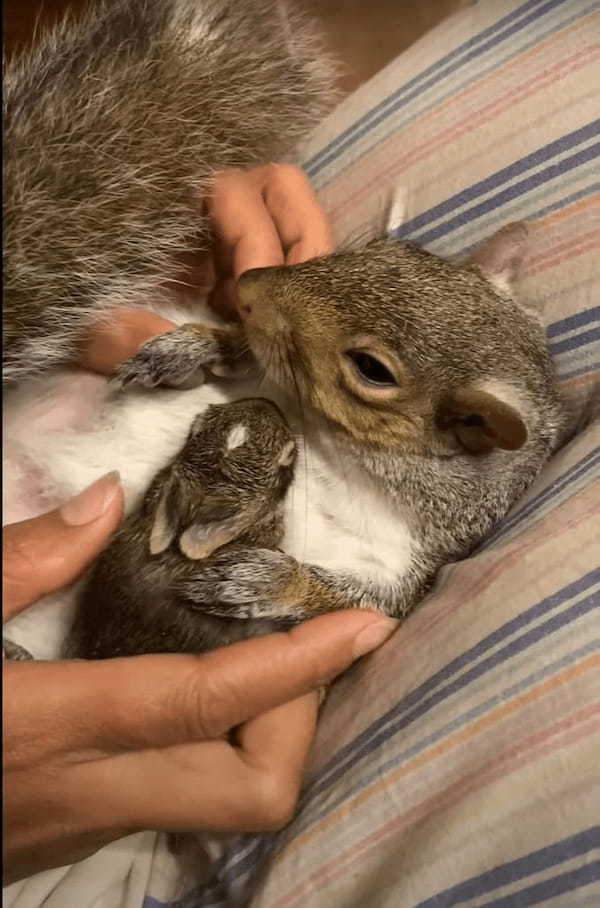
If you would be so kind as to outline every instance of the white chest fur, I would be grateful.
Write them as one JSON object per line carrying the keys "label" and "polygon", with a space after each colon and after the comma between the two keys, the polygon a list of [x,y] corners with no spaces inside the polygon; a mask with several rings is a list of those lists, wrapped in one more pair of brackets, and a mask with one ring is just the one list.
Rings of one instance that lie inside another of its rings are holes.
{"label": "white chest fur", "polygon": [[[118,399],[107,398],[105,380],[67,372],[48,383],[42,396],[39,386],[32,386],[5,402],[5,435],[10,443],[5,453],[5,522],[27,517],[77,492],[111,469],[120,470],[125,491],[127,511],[134,508],[156,472],[165,465],[183,444],[193,418],[210,404],[257,393],[256,384],[230,386],[210,384],[188,391],[131,392]],[[299,456],[286,507],[286,531],[284,549],[300,560],[388,584],[409,565],[411,545],[409,531],[397,511],[368,477],[343,458],[333,444],[313,443],[310,428],[299,445]],[[37,502],[15,488],[16,468],[24,459],[35,467],[38,486],[44,497]],[[285,405],[275,387],[262,384],[259,393]],[[85,405],[76,399],[84,394]]]}
{"label": "white chest fur", "polygon": [[[41,385],[35,383],[5,398],[4,524],[34,516],[71,496],[110,470],[120,470],[125,491],[127,512],[136,506],[156,472],[173,457],[185,440],[193,418],[211,404],[258,394],[273,399],[287,411],[286,402],[274,386],[210,384],[189,391],[130,392],[116,400],[107,396],[107,382],[102,378],[67,372]],[[345,462],[334,445],[307,431],[300,441],[295,477],[286,501],[284,550],[301,561],[348,575],[385,589],[409,568],[412,545],[409,529],[400,515],[369,478],[350,462]],[[40,619],[31,612],[19,617],[8,635],[42,658],[52,657],[61,639],[67,615],[63,602],[46,613],[43,643],[39,644]]]}
{"label": "white chest fur", "polygon": [[296,469],[296,477],[287,499],[284,549],[299,560],[338,572],[350,574],[364,582],[369,581],[385,589],[409,568],[413,545],[408,527],[394,506],[365,474],[340,456],[333,447],[330,451],[312,444],[309,434]]}

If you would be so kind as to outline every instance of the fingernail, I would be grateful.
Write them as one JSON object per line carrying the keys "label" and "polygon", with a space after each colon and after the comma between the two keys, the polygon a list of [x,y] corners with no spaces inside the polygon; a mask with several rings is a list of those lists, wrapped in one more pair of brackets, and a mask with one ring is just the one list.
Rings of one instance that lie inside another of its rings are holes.
{"label": "fingernail", "polygon": [[400,624],[398,620],[384,617],[369,625],[360,632],[355,639],[353,650],[354,657],[358,658],[375,649],[387,640]]}
{"label": "fingernail", "polygon": [[60,509],[61,517],[66,524],[74,526],[81,526],[96,520],[106,512],[119,492],[121,487],[120,475],[118,471],[112,471],[99,479],[90,486],[64,504]]}

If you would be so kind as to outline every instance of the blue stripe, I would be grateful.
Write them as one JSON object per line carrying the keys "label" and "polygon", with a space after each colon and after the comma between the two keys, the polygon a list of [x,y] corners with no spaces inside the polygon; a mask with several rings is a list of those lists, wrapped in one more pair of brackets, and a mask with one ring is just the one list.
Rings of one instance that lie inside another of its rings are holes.
{"label": "blue stripe", "polygon": [[[596,159],[600,153],[600,143],[596,143],[570,156],[552,164],[540,171],[534,173],[500,191],[452,218],[425,232],[416,236],[411,234],[412,241],[422,245],[426,245],[439,238],[497,208],[538,187],[589,161]],[[397,238],[407,237],[408,225],[402,225],[393,235]],[[490,177],[492,181],[497,174]]]}
{"label": "blue stripe", "polygon": [[[591,829],[488,872],[501,878],[507,875],[507,881],[482,890],[477,889],[477,882],[488,875],[484,874],[474,880],[473,890],[475,895],[505,885],[573,858],[585,855],[597,847],[596,841],[598,826]],[[596,882],[600,879],[600,861],[593,861],[584,865],[522,889],[496,900],[485,902],[486,908],[520,908],[539,903]],[[196,897],[192,894],[186,898],[173,904],[171,908],[215,908],[232,904],[227,895],[219,896],[197,892]],[[453,899],[452,890],[448,890],[449,898],[444,898],[445,892],[419,903],[414,908],[446,908],[463,903],[474,896],[467,895]],[[160,903],[150,898],[143,908],[166,908]],[[467,891],[468,883],[462,884]],[[509,871],[503,875],[504,867]],[[527,865],[533,869],[526,870]]]}
{"label": "blue stripe", "polygon": [[552,355],[556,355],[576,348],[600,339],[600,328],[594,328],[580,334],[549,344],[549,349]]}
{"label": "blue stripe", "polygon": [[547,880],[543,881],[504,897],[486,903],[486,908],[519,908],[542,903],[563,894],[591,884],[600,881],[600,861],[593,861],[579,868],[569,871]]}
{"label": "blue stripe", "polygon": [[559,374],[559,382],[565,382],[570,379],[575,378],[588,373],[592,374],[593,373],[600,370],[600,360],[598,361],[590,362],[585,366],[569,371],[561,371]]}
{"label": "blue stripe", "polygon": [[558,335],[600,320],[600,306],[596,306],[582,311],[550,324],[546,330],[547,337],[552,338]]}
{"label": "blue stripe", "polygon": [[600,463],[600,451],[597,447],[588,452],[580,461],[558,477],[553,482],[521,508],[503,521],[474,551],[478,552],[486,550],[493,546],[497,540],[561,492],[573,482],[577,481],[586,473]]}
{"label": "blue stripe", "polygon": [[[534,192],[520,198],[519,202],[511,206],[505,206],[496,213],[486,218],[485,226],[486,234],[491,234],[493,225],[497,224],[501,226],[512,220],[537,221],[554,212],[561,211],[578,200],[591,198],[600,191],[600,184],[591,184],[569,195],[563,196],[540,208],[532,209],[532,205],[556,193],[556,187],[551,185],[544,187],[542,191]],[[476,224],[459,232],[450,240],[446,239],[440,243],[433,244],[428,248],[452,259],[458,259],[468,256],[481,242],[481,224]],[[573,183],[578,183],[598,169],[595,161],[587,172],[582,172],[578,169],[569,177],[561,181],[560,188],[562,192]],[[392,233],[387,234],[393,239]],[[462,244],[455,247],[455,243]]]}
{"label": "blue stripe", "polygon": [[[599,604],[599,598],[595,593],[514,641],[471,668],[469,672],[432,694],[435,689],[500,642],[575,596],[580,595],[600,581],[600,569],[595,569],[516,616],[448,664],[413,691],[334,755],[306,788],[300,800],[299,809],[331,786],[341,776],[375,748],[465,684],[492,668],[507,654],[513,655],[536,642],[547,633],[552,633],[570,620],[574,620]],[[219,879],[232,881],[259,865],[258,851],[275,847],[274,841],[260,837],[253,848],[239,861],[234,848],[215,869]]]}
{"label": "blue stripe", "polygon": [[[438,61],[418,76],[412,79],[384,101],[377,105],[348,129],[342,133],[319,153],[307,162],[306,167],[307,172],[312,178],[350,146],[400,108],[406,105],[451,74],[521,30],[550,11],[562,5],[567,0],[551,0],[498,34],[492,34],[515,17],[514,13],[495,23],[475,38],[468,41],[463,45]],[[474,47],[484,36],[494,35],[478,47]],[[452,60],[456,61],[444,69],[439,69]],[[527,8],[527,4],[515,13],[520,14]],[[464,50],[469,51],[460,59],[456,59]],[[425,78],[422,85],[417,84]],[[408,90],[417,86],[413,92]]]}
{"label": "blue stripe", "polygon": [[551,142],[520,158],[496,172],[464,189],[445,200],[399,226],[393,234],[398,238],[412,236],[415,231],[485,194],[531,169],[540,165],[586,141],[594,138],[600,134],[600,118]]}
{"label": "blue stripe", "polygon": [[506,863],[447,889],[419,903],[414,908],[451,908],[456,905],[481,896],[499,887],[508,885],[533,874],[541,872],[566,861],[587,853],[600,845],[600,826],[595,826],[517,859]]}
{"label": "blue stripe", "polygon": [[[555,359],[566,356],[587,346],[592,345],[600,338],[600,328],[596,330],[582,333],[567,339],[560,344],[549,345],[550,352]],[[582,357],[577,357],[578,360]]]}

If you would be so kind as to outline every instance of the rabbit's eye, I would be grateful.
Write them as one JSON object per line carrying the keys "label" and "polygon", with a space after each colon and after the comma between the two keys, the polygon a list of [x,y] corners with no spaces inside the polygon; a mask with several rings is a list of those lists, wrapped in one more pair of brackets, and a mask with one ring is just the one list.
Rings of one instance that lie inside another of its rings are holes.
{"label": "rabbit's eye", "polygon": [[349,350],[344,354],[351,364],[355,374],[359,379],[370,386],[385,387],[393,387],[398,385],[397,380],[386,365],[373,355],[359,350]]}

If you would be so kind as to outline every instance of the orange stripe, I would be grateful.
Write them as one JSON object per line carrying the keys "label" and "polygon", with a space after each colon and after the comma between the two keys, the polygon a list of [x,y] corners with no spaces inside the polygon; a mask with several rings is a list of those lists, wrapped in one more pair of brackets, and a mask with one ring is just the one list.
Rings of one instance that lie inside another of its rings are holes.
{"label": "orange stripe", "polygon": [[[539,235],[548,234],[556,223],[573,217],[582,212],[600,205],[600,194],[594,194],[564,207],[544,217],[533,220],[527,222],[530,230]],[[370,220],[360,222],[355,231],[357,234],[368,228],[371,224]],[[533,257],[525,259],[522,271],[526,272],[527,261],[533,261]],[[537,254],[535,260],[542,256],[551,254],[546,250]],[[554,251],[558,247],[547,247]],[[586,236],[594,235],[594,232],[586,234]],[[563,295],[568,291],[560,291]],[[573,288],[568,288],[570,294]],[[554,294],[552,298],[558,294]]]}
{"label": "orange stripe", "polygon": [[[511,147],[515,139],[522,137],[522,124],[516,129],[512,132],[508,132],[497,138],[484,147],[479,147],[474,154],[463,157],[458,160],[453,159],[453,165],[436,172],[436,183],[443,182],[452,176],[462,172],[468,172],[473,162],[478,161],[492,149],[497,150],[507,146]],[[555,120],[561,117],[565,106],[561,103],[557,108],[551,110],[547,110],[539,117],[532,119],[528,118],[527,123],[528,131],[535,132],[537,128]],[[573,99],[573,103],[583,103],[596,100],[597,91],[593,90],[580,95]],[[412,192],[415,197],[419,197],[422,190],[428,187],[429,183],[425,180],[411,185]]]}
{"label": "orange stripe", "polygon": [[334,826],[367,801],[393,784],[461,744],[467,742],[506,717],[597,666],[600,666],[600,656],[592,655],[578,664],[570,667],[498,707],[453,735],[446,738],[394,771],[388,773],[381,779],[346,802],[335,811],[304,833],[299,835],[278,855],[277,860],[287,857],[319,835]]}
{"label": "orange stripe", "polygon": [[589,242],[553,260],[543,263],[536,267],[525,272],[529,276],[538,274],[585,254],[585,253],[594,251],[600,248],[600,234],[598,239]]}
{"label": "orange stripe", "polygon": [[594,384],[600,380],[600,371],[596,370],[596,371],[569,379],[560,383],[561,388],[573,388],[585,386],[589,384]]}
{"label": "orange stripe", "polygon": [[530,223],[530,228],[534,231],[543,230],[548,226],[571,216],[576,213],[600,204],[600,193],[579,200],[555,212],[549,214]]}
{"label": "orange stripe", "polygon": [[584,245],[591,240],[596,241],[600,239],[600,229],[596,228],[585,233],[581,233],[553,244],[534,254],[527,255],[524,260],[523,264],[524,270],[529,266],[544,262],[547,260],[552,260],[556,257],[558,253],[572,250]]}

